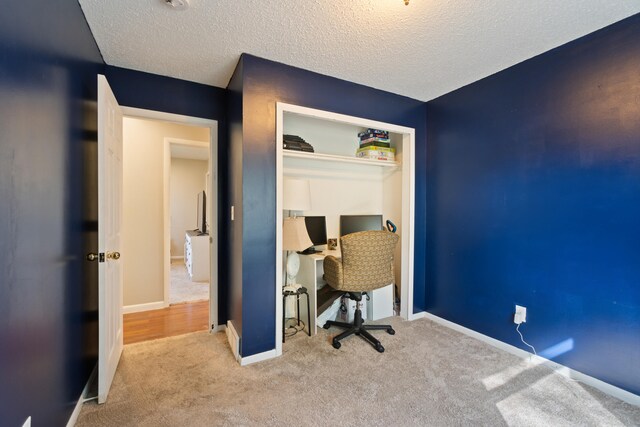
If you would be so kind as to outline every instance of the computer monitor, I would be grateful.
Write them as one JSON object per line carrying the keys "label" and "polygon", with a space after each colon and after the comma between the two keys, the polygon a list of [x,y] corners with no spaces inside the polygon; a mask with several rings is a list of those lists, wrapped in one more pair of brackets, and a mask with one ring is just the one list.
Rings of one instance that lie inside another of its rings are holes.
{"label": "computer monitor", "polygon": [[361,231],[378,230],[383,230],[383,219],[382,215],[340,215],[340,236]]}
{"label": "computer monitor", "polygon": [[326,245],[327,243],[326,221],[325,216],[305,216],[305,223],[309,237],[312,242],[314,246]]}

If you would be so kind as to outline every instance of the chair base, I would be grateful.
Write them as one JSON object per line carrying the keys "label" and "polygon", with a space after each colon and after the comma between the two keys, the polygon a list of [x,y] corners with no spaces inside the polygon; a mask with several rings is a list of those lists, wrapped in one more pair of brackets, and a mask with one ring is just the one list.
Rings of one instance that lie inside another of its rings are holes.
{"label": "chair base", "polygon": [[354,315],[354,322],[350,323],[334,321],[327,321],[323,326],[324,329],[329,329],[332,325],[346,330],[338,335],[332,338],[332,346],[338,350],[341,346],[340,341],[354,334],[359,336],[363,339],[368,342],[380,353],[384,352],[384,348],[380,342],[367,331],[380,330],[385,330],[388,334],[392,335],[396,334],[394,330],[390,325],[363,325],[361,308],[356,308]]}

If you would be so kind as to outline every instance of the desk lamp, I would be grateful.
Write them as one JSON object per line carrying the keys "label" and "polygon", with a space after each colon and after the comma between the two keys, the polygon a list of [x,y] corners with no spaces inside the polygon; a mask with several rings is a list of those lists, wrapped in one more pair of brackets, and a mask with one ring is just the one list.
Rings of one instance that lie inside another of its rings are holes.
{"label": "desk lamp", "polygon": [[313,245],[307,232],[304,217],[288,217],[284,219],[283,228],[283,250],[292,251],[288,256],[286,266],[287,280],[286,285],[296,285],[295,279],[299,270],[300,262],[299,256],[297,252],[308,248]]}
{"label": "desk lamp", "polygon": [[[301,251],[306,249],[313,245],[308,235],[303,217],[298,219],[295,215],[285,218],[283,226],[283,250],[294,251],[287,256],[286,268],[287,278],[286,285],[294,285],[300,262],[299,257],[296,251]],[[283,209],[290,211],[302,211],[311,209],[309,181],[304,179],[299,179],[285,178],[283,184]]]}

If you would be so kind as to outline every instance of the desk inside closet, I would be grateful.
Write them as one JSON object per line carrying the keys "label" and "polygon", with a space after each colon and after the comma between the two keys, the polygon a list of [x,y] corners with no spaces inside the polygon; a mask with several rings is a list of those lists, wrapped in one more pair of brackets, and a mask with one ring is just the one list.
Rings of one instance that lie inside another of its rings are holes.
{"label": "desk inside closet", "polygon": [[[340,250],[326,250],[321,253],[306,255],[300,255],[300,269],[297,276],[297,282],[307,288],[310,304],[310,325],[305,326],[305,332],[311,331],[311,335],[317,334],[317,328],[324,326],[318,323],[318,319],[334,302],[344,292],[336,291],[323,281],[323,261],[328,254],[340,259]],[[376,320],[392,316],[394,293],[393,284],[369,293],[370,299],[367,303],[367,320]],[[306,306],[301,305],[300,318],[307,319]]]}
{"label": "desk inside closet", "polygon": [[[415,131],[411,128],[282,103],[278,103],[276,124],[277,146],[277,210],[276,261],[279,266],[283,265],[285,255],[282,250],[283,192],[283,180],[288,178],[308,180],[312,207],[306,211],[292,212],[296,216],[325,216],[327,237],[339,239],[340,235],[339,225],[340,215],[382,215],[384,220],[389,219],[395,223],[400,239],[394,258],[395,265],[396,285],[400,293],[400,316],[409,320],[412,304],[413,278],[414,158]],[[322,254],[300,255],[300,269],[296,278],[297,282],[308,289],[312,314],[309,327],[312,335],[318,330],[317,314],[323,310],[330,297],[329,287],[324,291],[323,270],[323,261],[326,255],[340,256],[340,250],[330,251],[324,248]],[[370,128],[388,130],[391,146],[396,149],[394,161],[372,160],[355,157],[359,142],[358,134]],[[313,146],[314,153],[282,150],[283,134],[299,136]],[[279,268],[276,275],[277,331],[281,330],[282,320],[282,286],[284,282],[283,269]],[[394,286],[389,286],[375,292],[388,295],[387,315],[393,315]],[[276,336],[276,352],[281,355],[281,338],[278,332]],[[368,305],[376,308],[376,295],[372,295],[373,299]],[[301,318],[306,319],[306,313],[301,313]],[[378,302],[385,299],[380,295]]]}

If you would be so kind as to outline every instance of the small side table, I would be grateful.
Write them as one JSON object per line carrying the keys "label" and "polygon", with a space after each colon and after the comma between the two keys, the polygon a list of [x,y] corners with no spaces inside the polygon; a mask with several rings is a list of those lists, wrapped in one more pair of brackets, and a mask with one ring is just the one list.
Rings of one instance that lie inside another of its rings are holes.
{"label": "small side table", "polygon": [[305,294],[307,303],[307,321],[308,335],[311,336],[310,315],[310,308],[309,295],[307,289],[304,287],[299,287],[296,291],[284,290],[283,293],[283,305],[282,303],[283,311],[282,338],[282,342],[285,343],[285,334],[286,318],[285,313],[286,301],[287,297],[294,296],[296,297],[297,313],[297,322],[296,326],[300,326],[300,296]]}

